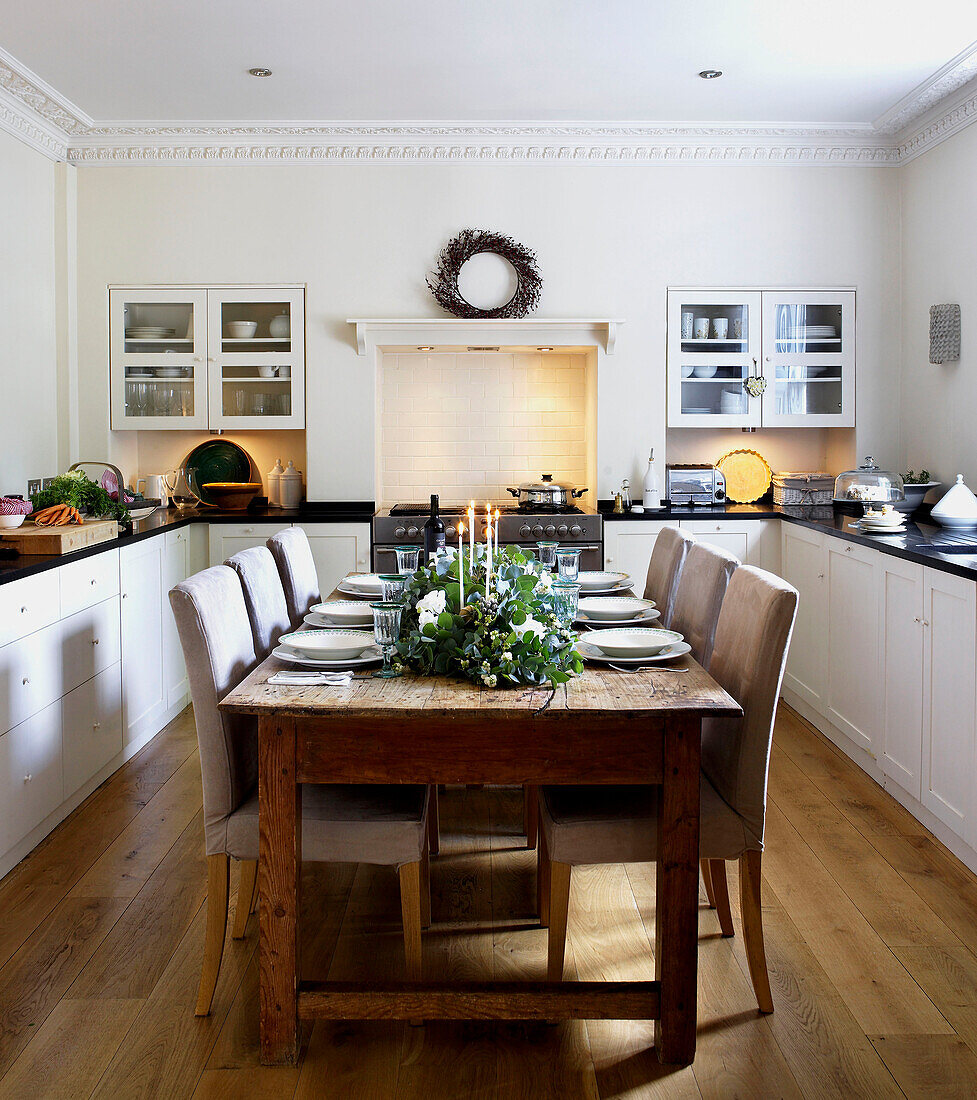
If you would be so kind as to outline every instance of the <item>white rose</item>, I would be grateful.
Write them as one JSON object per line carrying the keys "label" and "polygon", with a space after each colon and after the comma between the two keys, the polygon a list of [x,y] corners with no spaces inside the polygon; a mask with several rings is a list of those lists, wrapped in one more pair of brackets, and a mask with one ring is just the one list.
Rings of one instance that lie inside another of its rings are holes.
{"label": "white rose", "polygon": [[434,589],[416,603],[416,608],[420,616],[430,614],[435,618],[446,609],[446,592],[442,589]]}
{"label": "white rose", "polygon": [[419,630],[423,633],[425,627],[429,624],[436,624],[437,615],[427,610],[424,610],[419,613]]}

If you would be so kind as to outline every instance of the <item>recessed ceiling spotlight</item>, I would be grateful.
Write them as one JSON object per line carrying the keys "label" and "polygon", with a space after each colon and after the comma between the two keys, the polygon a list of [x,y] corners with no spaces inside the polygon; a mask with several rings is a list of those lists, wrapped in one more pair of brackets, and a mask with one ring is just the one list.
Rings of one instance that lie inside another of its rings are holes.
{"label": "recessed ceiling spotlight", "polygon": [[722,70],[714,69],[705,69],[698,73],[699,77],[705,80],[715,79],[721,77],[723,74]]}
{"label": "recessed ceiling spotlight", "polygon": [[253,76],[253,77],[262,78],[270,77],[272,74],[272,70],[265,67],[253,67],[248,70],[249,74]]}
{"label": "recessed ceiling spotlight", "polygon": [[426,345],[422,346],[418,346],[416,350],[424,352],[434,351],[436,348],[432,345]]}
{"label": "recessed ceiling spotlight", "polygon": [[552,352],[555,348],[552,346],[542,346],[535,349],[539,352]]}

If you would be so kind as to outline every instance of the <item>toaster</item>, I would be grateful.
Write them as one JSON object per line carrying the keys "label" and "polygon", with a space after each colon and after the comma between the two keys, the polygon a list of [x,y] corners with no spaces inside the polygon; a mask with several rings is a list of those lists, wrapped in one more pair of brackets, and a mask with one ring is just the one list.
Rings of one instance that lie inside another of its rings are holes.
{"label": "toaster", "polygon": [[724,474],[715,467],[704,464],[667,464],[666,469],[666,494],[671,505],[710,505],[723,504],[726,499],[726,488]]}

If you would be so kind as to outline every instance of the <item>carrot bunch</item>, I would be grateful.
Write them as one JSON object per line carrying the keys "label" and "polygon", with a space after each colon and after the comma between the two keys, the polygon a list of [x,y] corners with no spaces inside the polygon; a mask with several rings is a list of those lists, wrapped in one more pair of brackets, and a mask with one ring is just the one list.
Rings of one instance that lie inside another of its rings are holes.
{"label": "carrot bunch", "polygon": [[74,524],[83,524],[84,520],[77,508],[72,507],[66,504],[59,504],[42,509],[34,514],[34,525],[44,527]]}

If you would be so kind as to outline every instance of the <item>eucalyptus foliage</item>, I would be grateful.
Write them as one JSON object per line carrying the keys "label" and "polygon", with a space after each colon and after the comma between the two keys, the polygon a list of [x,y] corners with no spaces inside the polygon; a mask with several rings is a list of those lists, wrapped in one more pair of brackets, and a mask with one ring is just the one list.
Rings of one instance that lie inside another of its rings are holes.
{"label": "eucalyptus foliage", "polygon": [[561,684],[582,671],[582,661],[573,648],[577,636],[570,625],[564,626],[554,613],[550,596],[551,574],[533,558],[515,547],[504,547],[494,556],[490,598],[485,597],[486,554],[484,546],[476,545],[473,563],[466,548],[464,556],[464,607],[461,603],[458,554],[453,551],[418,569],[406,589],[401,637],[397,647],[402,662],[423,673],[462,677],[488,686]]}

